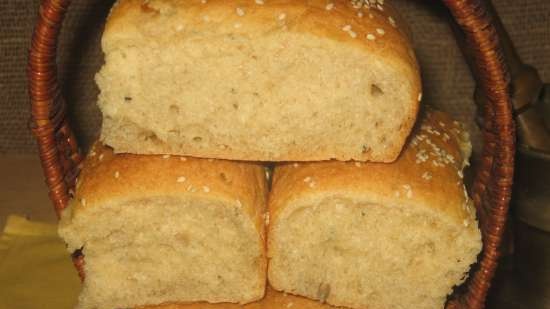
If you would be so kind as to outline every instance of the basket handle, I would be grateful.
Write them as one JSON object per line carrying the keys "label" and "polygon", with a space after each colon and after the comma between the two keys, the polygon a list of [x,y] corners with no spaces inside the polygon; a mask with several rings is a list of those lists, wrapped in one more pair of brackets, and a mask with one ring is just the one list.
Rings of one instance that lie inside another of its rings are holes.
{"label": "basket handle", "polygon": [[[485,0],[442,0],[464,32],[467,42],[474,52],[475,63],[477,67],[479,84],[487,96],[488,103],[485,107],[483,134],[484,138],[483,159],[477,171],[473,189],[473,198],[479,214],[484,243],[484,248],[478,268],[471,278],[465,293],[454,298],[447,303],[447,308],[461,308],[480,309],[484,307],[485,300],[500,254],[499,250],[508,210],[513,176],[515,143],[515,132],[508,86],[509,82],[509,75],[503,59],[496,31],[487,10]],[[50,190],[49,194],[58,215],[67,206],[82,157],[73,134],[65,117],[66,105],[59,91],[56,66],[56,48],[61,25],[70,0],[43,0],[40,7],[39,17],[33,35],[28,64],[29,91],[32,111],[31,128],[37,141],[45,177]],[[75,261],[81,272],[82,259],[78,257]]]}

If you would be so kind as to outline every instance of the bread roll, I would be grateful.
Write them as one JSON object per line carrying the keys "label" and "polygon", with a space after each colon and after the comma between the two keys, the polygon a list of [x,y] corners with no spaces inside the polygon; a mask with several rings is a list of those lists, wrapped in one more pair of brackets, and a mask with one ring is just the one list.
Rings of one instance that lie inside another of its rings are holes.
{"label": "bread roll", "polygon": [[268,206],[271,222],[268,228],[268,280],[275,289],[324,301],[330,304],[355,308],[381,309],[404,308],[426,309],[443,308],[446,298],[454,286],[464,281],[481,248],[481,240],[474,209],[462,181],[462,172],[470,154],[469,138],[460,125],[441,112],[429,112],[397,161],[391,164],[348,162],[323,162],[299,164],[283,164],[276,166]]}
{"label": "bread roll", "polygon": [[119,0],[108,19],[102,41],[105,64],[95,78],[100,89],[99,104],[103,117],[101,139],[118,152],[149,154],[163,153],[238,160],[269,161],[306,161],[334,159],[391,162],[398,156],[415,120],[421,93],[419,69],[404,25],[394,9],[384,1],[314,0]]}
{"label": "bread roll", "polygon": [[313,300],[273,290],[269,285],[266,290],[266,296],[257,302],[249,303],[244,305],[228,303],[219,304],[203,303],[205,302],[187,304],[171,303],[155,306],[140,307],[136,309],[332,309],[343,308],[341,307],[336,307]]}
{"label": "bread roll", "polygon": [[264,215],[267,192],[264,169],[258,164],[168,156],[113,155],[112,151],[97,144],[84,164],[77,186],[75,197],[63,213],[58,232],[67,243],[70,252],[83,248],[86,277],[79,300],[79,308],[127,308],[140,305],[177,301],[185,302],[198,301],[247,303],[261,298],[264,294],[266,273]]}

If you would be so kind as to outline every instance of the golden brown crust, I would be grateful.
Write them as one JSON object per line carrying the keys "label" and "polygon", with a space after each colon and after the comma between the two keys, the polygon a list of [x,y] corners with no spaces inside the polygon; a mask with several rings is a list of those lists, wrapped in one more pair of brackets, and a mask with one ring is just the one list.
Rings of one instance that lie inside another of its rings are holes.
{"label": "golden brown crust", "polygon": [[258,301],[244,305],[228,303],[216,304],[200,302],[201,303],[179,304],[166,304],[154,306],[140,307],[137,309],[290,309],[330,309],[343,308],[341,307],[335,307],[302,297],[297,296],[277,291],[267,286],[265,297]]}
{"label": "golden brown crust", "polygon": [[[215,29],[230,29],[235,33],[243,33],[252,38],[269,35],[278,31],[287,31],[293,33],[304,33],[332,40],[355,47],[367,54],[379,56],[387,65],[395,68],[410,82],[412,91],[407,99],[412,107],[400,129],[399,140],[381,154],[372,154],[367,151],[359,155],[353,154],[354,158],[364,161],[393,162],[398,155],[415,121],[421,96],[421,85],[419,68],[408,33],[408,29],[395,9],[385,1],[361,1],[339,0],[265,0],[261,1],[247,0],[189,0],[185,1],[171,0],[119,0],[108,20],[102,42],[104,51],[108,52],[116,43],[127,39],[134,41],[148,33],[157,37],[156,33],[168,32],[178,27],[191,28],[198,33],[209,33],[219,31]],[[269,158],[255,158],[270,161],[282,161],[281,158],[291,158],[302,161],[303,154],[290,152],[284,156]],[[229,159],[242,159],[251,155],[234,150],[227,154],[223,152],[223,157]],[[212,157],[222,157],[217,149],[190,154]],[[320,154],[306,157],[304,161],[328,159]],[[164,27],[159,27],[154,21],[162,16]],[[171,36],[162,36],[163,39],[169,40]]]}
{"label": "golden brown crust", "polygon": [[291,205],[293,200],[335,193],[344,194],[352,197],[356,196],[375,204],[415,207],[440,214],[456,224],[471,225],[473,218],[473,210],[462,181],[462,170],[470,155],[461,150],[466,135],[461,125],[442,112],[430,111],[421,121],[398,159],[392,164],[374,163],[344,162],[335,161],[304,163],[287,163],[279,165],[275,168],[268,206],[272,223],[277,221],[288,205]]}

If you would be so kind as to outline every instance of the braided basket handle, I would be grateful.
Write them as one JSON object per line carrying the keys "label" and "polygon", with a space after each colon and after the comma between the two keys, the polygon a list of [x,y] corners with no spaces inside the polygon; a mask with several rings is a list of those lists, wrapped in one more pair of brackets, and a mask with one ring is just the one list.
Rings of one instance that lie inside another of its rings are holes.
{"label": "braided basket handle", "polygon": [[[478,211],[483,237],[484,247],[477,270],[470,278],[464,294],[458,295],[447,303],[447,309],[482,309],[500,254],[499,249],[506,220],[511,192],[514,165],[515,135],[508,85],[509,77],[503,58],[496,31],[487,12],[485,0],[442,0],[449,9],[464,32],[468,44],[474,51],[480,85],[484,90],[489,102],[485,107],[483,132],[484,144],[481,163],[477,171],[473,189],[473,198]],[[43,0],[33,35],[28,64],[29,91],[32,111],[31,128],[38,144],[40,157],[46,180],[50,190],[49,196],[53,203],[58,216],[67,205],[79,170],[79,164],[82,158],[72,131],[65,117],[66,105],[60,93],[57,77],[56,60],[56,48],[61,25],[70,0]],[[74,261],[83,279],[82,256],[75,256]]]}

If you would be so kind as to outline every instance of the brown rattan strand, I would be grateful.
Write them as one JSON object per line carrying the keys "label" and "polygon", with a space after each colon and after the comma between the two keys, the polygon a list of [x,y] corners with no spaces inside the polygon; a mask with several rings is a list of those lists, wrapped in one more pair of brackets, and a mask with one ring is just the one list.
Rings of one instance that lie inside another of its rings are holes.
{"label": "brown rattan strand", "polygon": [[[447,308],[460,309],[466,308],[479,309],[484,307],[485,298],[500,254],[499,249],[506,220],[513,176],[515,142],[515,135],[508,86],[509,76],[505,66],[496,33],[486,9],[484,0],[442,0],[446,5],[465,33],[466,41],[474,51],[479,81],[490,103],[485,107],[483,132],[484,144],[481,163],[476,172],[472,195],[477,208],[484,242],[484,247],[476,271],[467,282],[465,295],[456,295],[447,303]],[[43,0],[32,40],[28,63],[29,91],[32,107],[31,128],[37,141],[45,177],[50,191],[50,197],[58,215],[67,205],[78,175],[81,156],[77,143],[66,119],[66,105],[59,93],[56,65],[56,49],[60,28],[70,0]],[[79,272],[80,277],[84,280],[84,257],[77,251],[73,256],[73,261]]]}

